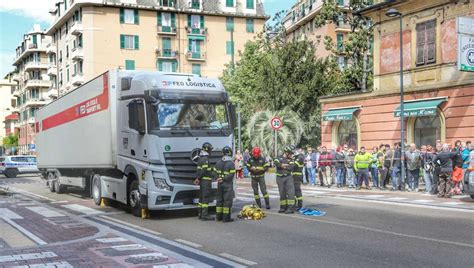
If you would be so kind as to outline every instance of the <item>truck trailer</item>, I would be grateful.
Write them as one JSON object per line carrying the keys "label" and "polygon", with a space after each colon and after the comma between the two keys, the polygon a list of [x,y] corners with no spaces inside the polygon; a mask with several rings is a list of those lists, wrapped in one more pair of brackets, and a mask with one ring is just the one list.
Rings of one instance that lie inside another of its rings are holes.
{"label": "truck trailer", "polygon": [[109,70],[59,98],[37,111],[36,122],[38,167],[50,190],[59,194],[65,192],[68,187],[78,187],[90,192],[94,202],[98,205],[105,200],[114,200],[130,206],[132,213],[139,217],[144,210],[164,210],[190,208],[196,207],[199,195],[199,187],[193,184],[196,177],[197,162],[202,144],[207,141],[214,145],[215,151],[211,156],[211,163],[215,163],[222,156],[221,149],[225,146],[231,146],[233,142],[233,131],[235,124],[235,110],[221,82],[217,79],[203,78],[195,75],[170,73],[139,71]]}

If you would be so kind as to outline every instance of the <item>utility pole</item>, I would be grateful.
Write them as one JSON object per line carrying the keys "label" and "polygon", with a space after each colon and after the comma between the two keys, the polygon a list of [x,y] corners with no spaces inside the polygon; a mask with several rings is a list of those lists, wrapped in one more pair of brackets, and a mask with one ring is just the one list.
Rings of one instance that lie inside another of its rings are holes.
{"label": "utility pole", "polygon": [[241,143],[241,114],[240,103],[237,104],[237,105],[238,127],[238,149],[241,153],[242,152]]}

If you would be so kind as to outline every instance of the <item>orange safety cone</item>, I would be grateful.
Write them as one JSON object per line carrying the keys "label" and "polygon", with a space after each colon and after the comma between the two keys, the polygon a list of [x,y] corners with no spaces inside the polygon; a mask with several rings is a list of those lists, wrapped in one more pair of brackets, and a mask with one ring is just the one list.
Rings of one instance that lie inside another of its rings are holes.
{"label": "orange safety cone", "polygon": [[101,198],[100,205],[100,207],[105,207],[106,206],[104,198]]}
{"label": "orange safety cone", "polygon": [[144,219],[148,219],[150,218],[150,214],[148,209],[146,209],[142,208],[141,211],[141,218]]}

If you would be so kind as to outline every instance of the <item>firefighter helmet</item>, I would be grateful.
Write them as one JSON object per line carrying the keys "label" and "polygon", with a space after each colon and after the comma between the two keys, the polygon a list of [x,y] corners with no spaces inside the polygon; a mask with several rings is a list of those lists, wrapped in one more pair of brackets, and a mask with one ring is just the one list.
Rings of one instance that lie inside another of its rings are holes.
{"label": "firefighter helmet", "polygon": [[213,147],[209,142],[205,142],[202,146],[202,150],[210,154],[212,152],[213,148]]}
{"label": "firefighter helmet", "polygon": [[231,147],[227,146],[225,146],[222,150],[224,156],[232,156],[232,151]]}
{"label": "firefighter helmet", "polygon": [[257,158],[261,156],[261,149],[258,147],[254,147],[252,150],[252,154],[254,158]]}

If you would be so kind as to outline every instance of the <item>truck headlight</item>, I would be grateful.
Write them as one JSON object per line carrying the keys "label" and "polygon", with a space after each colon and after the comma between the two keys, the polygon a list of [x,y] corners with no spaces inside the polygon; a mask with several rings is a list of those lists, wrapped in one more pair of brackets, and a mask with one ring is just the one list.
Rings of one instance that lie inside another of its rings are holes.
{"label": "truck headlight", "polygon": [[154,181],[155,185],[157,188],[169,191],[172,191],[172,187],[171,186],[167,184],[166,180],[162,178],[154,178]]}

